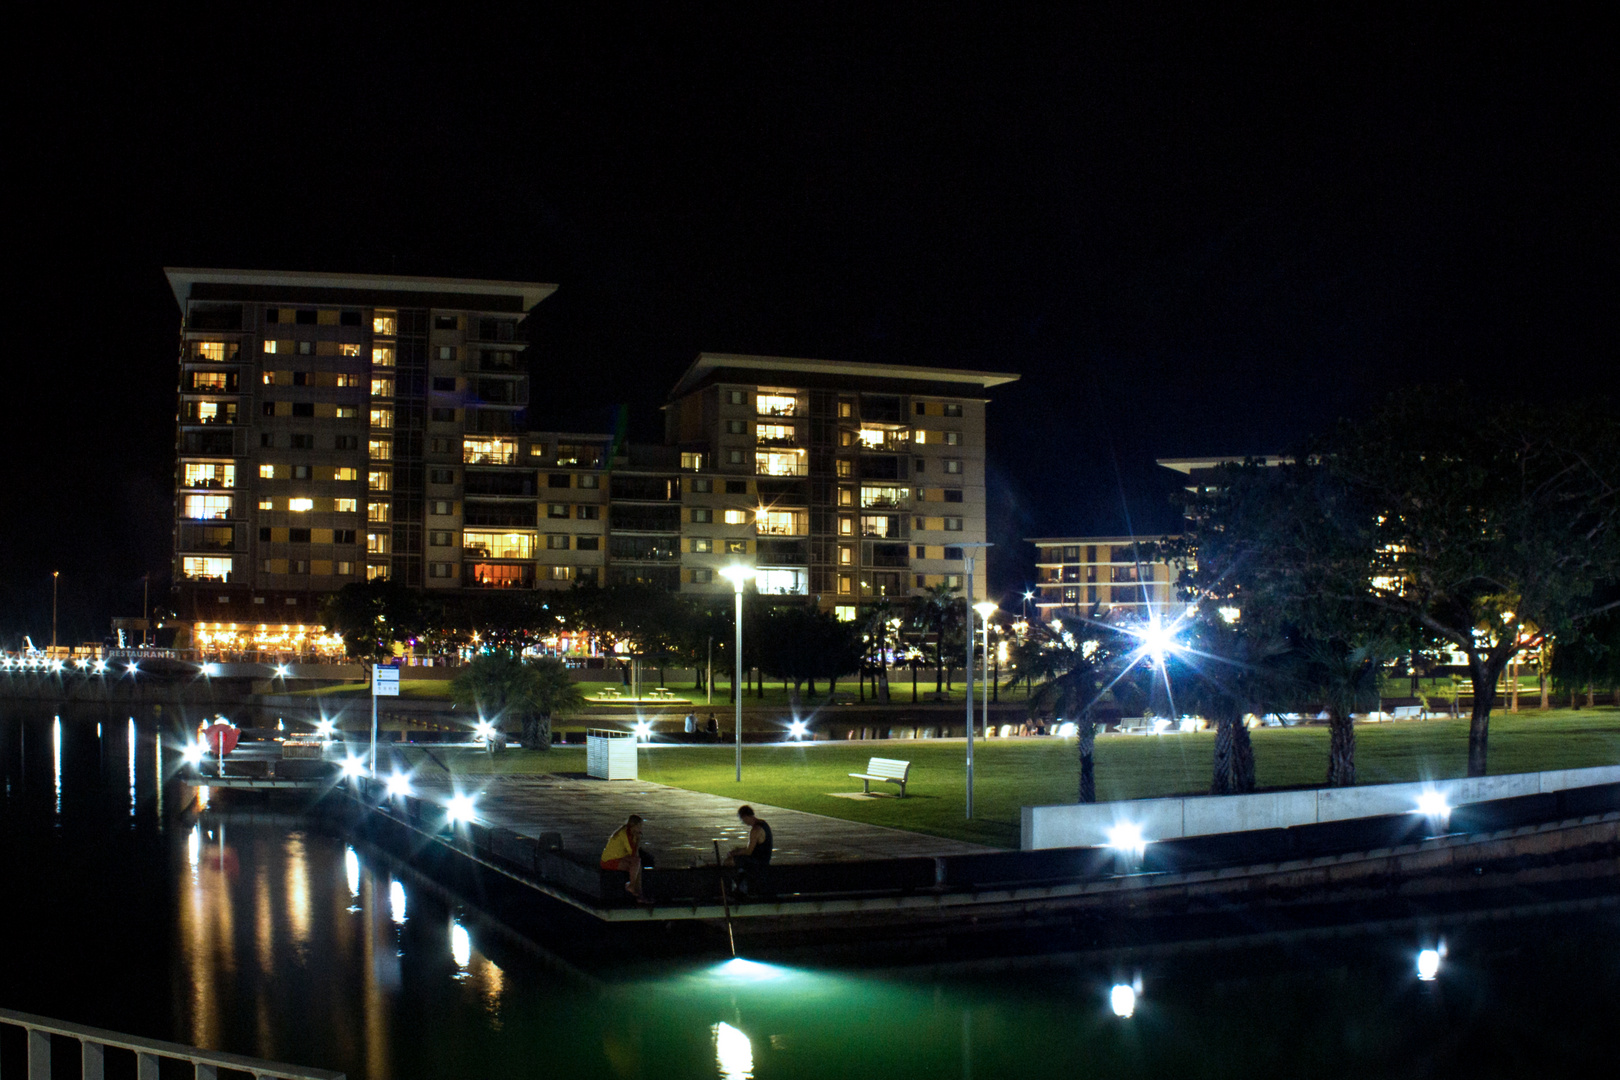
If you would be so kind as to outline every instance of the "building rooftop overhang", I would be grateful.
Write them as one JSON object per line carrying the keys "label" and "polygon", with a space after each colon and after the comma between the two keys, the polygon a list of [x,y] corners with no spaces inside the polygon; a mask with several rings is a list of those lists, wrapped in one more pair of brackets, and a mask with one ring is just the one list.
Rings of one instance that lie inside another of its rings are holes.
{"label": "building rooftop overhang", "polygon": [[[400,304],[418,298],[422,305],[525,314],[558,288],[554,284],[473,279],[286,271],[242,270],[169,267],[164,269],[180,309],[201,290],[209,293],[208,299],[226,299],[236,292],[242,300],[305,299],[309,302]],[[432,300],[450,300],[455,302],[435,304]]]}
{"label": "building rooftop overhang", "polygon": [[1155,459],[1158,465],[1186,475],[1199,471],[1210,469],[1227,464],[1241,464],[1247,461],[1252,461],[1269,467],[1285,464],[1293,459],[1285,455],[1255,454],[1253,455],[1235,455]]}
{"label": "building rooftop overhang", "polygon": [[[670,393],[672,401],[713,383],[730,381],[769,382],[774,381],[795,382],[794,375],[829,384],[844,382],[856,388],[862,381],[896,382],[935,387],[934,393],[948,392],[959,387],[963,396],[1019,380],[1019,374],[930,367],[703,352],[686,371]],[[758,377],[727,378],[728,373]]]}
{"label": "building rooftop overhang", "polygon": [[1179,534],[1155,534],[1138,536],[1094,536],[1039,538],[1025,538],[1025,542],[1038,546],[1075,545],[1104,544],[1119,545],[1138,543],[1154,543],[1179,538]]}

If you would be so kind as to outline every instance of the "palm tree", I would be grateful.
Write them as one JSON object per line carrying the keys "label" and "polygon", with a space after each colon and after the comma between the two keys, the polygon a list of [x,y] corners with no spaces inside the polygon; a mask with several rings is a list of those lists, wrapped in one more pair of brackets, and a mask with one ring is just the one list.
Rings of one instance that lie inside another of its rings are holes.
{"label": "palm tree", "polygon": [[1018,667],[1032,688],[1026,708],[1031,719],[1049,717],[1076,723],[1079,764],[1078,800],[1084,804],[1096,802],[1094,759],[1096,721],[1094,707],[1120,669],[1121,651],[1113,633],[1104,630],[1104,637],[1081,640],[1071,631],[1036,622],[1016,644]]}
{"label": "palm tree", "polygon": [[1257,628],[1228,623],[1216,614],[1202,613],[1191,622],[1183,643],[1167,661],[1178,698],[1215,723],[1215,747],[1211,794],[1245,794],[1255,790],[1255,774],[1252,745],[1243,718],[1250,709],[1271,712],[1270,704],[1282,692],[1283,676],[1281,666],[1288,651],[1285,640]]}
{"label": "palm tree", "polygon": [[936,665],[936,694],[944,690],[947,638],[955,627],[960,625],[965,607],[961,604],[957,587],[943,585],[929,587],[924,594],[914,598],[913,625],[934,635],[934,658]]}
{"label": "palm tree", "polygon": [[1330,749],[1326,784],[1330,786],[1352,786],[1356,783],[1354,711],[1375,704],[1378,699],[1379,681],[1384,667],[1397,653],[1391,642],[1379,638],[1349,650],[1334,642],[1312,642],[1305,647],[1305,671],[1315,698],[1321,701],[1329,717]]}
{"label": "palm tree", "polygon": [[519,717],[522,725],[522,744],[527,748],[545,750],[551,746],[551,722],[554,714],[571,711],[583,706],[583,697],[564,663],[554,658],[543,658],[527,663],[509,652],[493,652],[477,657],[450,682],[450,693],[456,704],[472,708],[497,722],[512,715]]}

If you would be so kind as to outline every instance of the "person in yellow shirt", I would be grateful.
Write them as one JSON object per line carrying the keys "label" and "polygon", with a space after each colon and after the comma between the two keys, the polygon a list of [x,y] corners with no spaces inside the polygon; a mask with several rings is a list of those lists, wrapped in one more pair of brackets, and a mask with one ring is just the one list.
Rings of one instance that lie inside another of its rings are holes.
{"label": "person in yellow shirt", "polygon": [[627,822],[610,836],[601,854],[600,863],[602,869],[621,871],[628,874],[627,891],[639,901],[645,902],[641,888],[642,862],[640,848],[643,819],[633,814],[628,817]]}

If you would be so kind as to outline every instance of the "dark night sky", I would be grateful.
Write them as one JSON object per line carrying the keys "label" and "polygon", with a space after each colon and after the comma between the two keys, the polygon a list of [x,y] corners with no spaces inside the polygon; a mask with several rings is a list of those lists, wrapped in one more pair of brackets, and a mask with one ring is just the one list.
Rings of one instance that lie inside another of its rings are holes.
{"label": "dark night sky", "polygon": [[1529,401],[1615,390],[1615,83],[1609,32],[1575,14],[1369,17],[1364,9],[1232,15],[1186,6],[680,5],[568,10],[454,8],[434,17],[279,16],[221,5],[164,25],[99,16],[93,42],[72,19],[17,47],[33,57],[14,73],[10,241],[14,274],[5,432],[12,446],[0,559],[0,641],[49,635],[50,569],[62,568],[62,640],[100,636],[112,611],[138,611],[141,571],[168,572],[177,313],[160,270],[164,264],[514,278],[561,285],[531,321],[536,426],[600,427],[625,402],[641,437],[659,438],[662,396],[700,349],[1012,370],[1024,380],[995,394],[990,427],[991,519],[994,585],[1011,591],[1031,573],[1021,536],[1124,530],[1122,490],[1138,530],[1170,528],[1172,478],[1154,457],[1277,450],[1416,381],[1456,382]]}

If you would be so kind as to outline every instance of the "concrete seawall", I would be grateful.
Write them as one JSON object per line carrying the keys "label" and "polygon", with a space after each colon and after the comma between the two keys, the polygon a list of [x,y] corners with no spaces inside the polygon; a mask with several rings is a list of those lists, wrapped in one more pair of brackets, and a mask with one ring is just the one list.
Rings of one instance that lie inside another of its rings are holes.
{"label": "concrete seawall", "polygon": [[1275,792],[1238,796],[1200,796],[1022,808],[1021,850],[1107,845],[1112,830],[1122,823],[1136,825],[1145,841],[1289,827],[1416,811],[1425,794],[1438,794],[1451,806],[1620,782],[1620,765],[1420,782]]}

